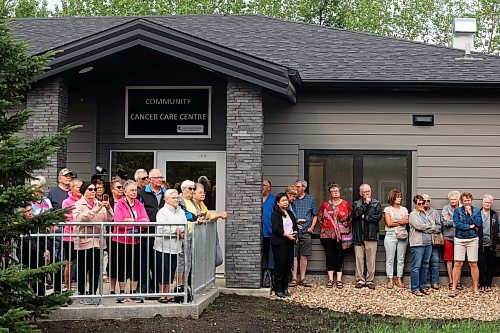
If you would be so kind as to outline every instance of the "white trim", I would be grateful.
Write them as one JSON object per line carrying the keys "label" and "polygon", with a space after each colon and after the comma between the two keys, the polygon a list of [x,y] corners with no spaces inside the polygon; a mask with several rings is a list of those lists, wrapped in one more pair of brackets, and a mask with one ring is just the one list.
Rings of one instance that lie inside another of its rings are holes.
{"label": "white trim", "polygon": [[[158,150],[155,162],[155,167],[161,170],[162,175],[166,176],[166,167],[165,163],[168,161],[175,162],[216,162],[216,186],[220,189],[216,193],[216,211],[220,212],[225,210],[226,180],[226,151],[200,151]],[[217,224],[217,228],[219,236],[220,244],[223,253],[225,253],[225,222],[219,221]],[[225,260],[224,263],[216,269],[216,273],[221,274],[225,274]]]}
{"label": "white trim", "polygon": [[[125,138],[173,138],[180,139],[184,138],[189,139],[200,139],[211,138],[211,131],[212,97],[212,86],[125,86],[125,127],[124,132],[125,134]],[[179,89],[207,89],[209,94],[208,95],[208,135],[128,135],[128,90],[131,89],[138,90],[143,89],[143,90],[150,89],[170,89],[174,90]]]}

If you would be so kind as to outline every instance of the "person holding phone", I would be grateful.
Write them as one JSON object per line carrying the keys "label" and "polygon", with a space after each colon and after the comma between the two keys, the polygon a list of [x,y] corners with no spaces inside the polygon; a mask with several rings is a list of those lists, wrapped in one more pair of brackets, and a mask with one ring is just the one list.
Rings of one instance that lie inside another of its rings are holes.
{"label": "person holding phone", "polygon": [[293,261],[294,250],[294,246],[297,241],[298,228],[296,219],[294,214],[288,209],[289,205],[288,199],[286,193],[279,193],[276,197],[271,218],[272,233],[271,234],[271,243],[274,261],[275,261],[273,290],[278,298],[283,298],[290,295],[288,289],[288,285],[290,277],[291,266]]}
{"label": "person holding phone", "polygon": [[472,206],[472,202],[473,198],[472,194],[468,192],[463,192],[460,198],[463,205],[455,210],[453,216],[453,221],[455,229],[454,248],[454,254],[455,264],[453,268],[453,276],[452,287],[449,293],[450,298],[458,295],[457,288],[457,284],[460,279],[462,268],[466,254],[469,264],[472,278],[473,290],[475,294],[479,294],[479,271],[477,263],[478,259],[479,238],[478,236],[479,228],[482,228],[483,222],[480,209]]}
{"label": "person holding phone", "polygon": [[[138,236],[129,236],[139,233],[138,227],[128,225],[122,226],[119,223],[150,222],[144,206],[137,198],[137,184],[132,180],[127,180],[124,184],[124,194],[126,195],[115,204],[114,217],[116,224],[112,233],[120,235],[112,238],[111,246],[114,248],[117,255],[115,263],[112,264],[110,268],[111,283],[113,287],[118,279],[120,291],[121,294],[125,293],[126,280],[130,279],[130,291],[136,294],[140,271],[140,248]],[[144,303],[143,298],[137,297],[133,297],[129,300],[139,303]],[[118,297],[115,302],[121,303],[126,300],[122,297]]]}
{"label": "person holding phone", "polygon": [[[95,198],[96,188],[94,184],[90,183],[84,183],[79,190],[83,197],[75,203],[75,208],[73,211],[73,216],[74,222],[85,222],[87,225],[77,226],[74,229],[76,234],[84,234],[81,236],[76,237],[74,245],[77,252],[77,276],[78,292],[81,296],[87,294],[86,290],[87,282],[89,286],[88,294],[95,295],[97,291],[100,273],[100,250],[101,246],[106,248],[106,244],[101,243],[99,236],[86,236],[90,234],[98,235],[102,232],[100,222],[109,222],[113,221],[113,210],[108,202],[101,202]],[[97,301],[94,299],[84,299],[80,302],[85,305],[95,305]],[[92,222],[96,222],[95,226]]]}

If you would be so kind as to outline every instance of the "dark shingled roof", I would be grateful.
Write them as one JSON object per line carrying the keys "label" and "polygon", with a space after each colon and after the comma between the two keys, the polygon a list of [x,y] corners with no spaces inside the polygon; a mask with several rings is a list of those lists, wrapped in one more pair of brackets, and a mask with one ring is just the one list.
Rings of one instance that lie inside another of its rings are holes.
{"label": "dark shingled roof", "polygon": [[62,49],[64,45],[98,33],[133,20],[143,19],[273,63],[299,71],[301,77],[304,82],[384,82],[458,83],[462,82],[475,83],[500,83],[500,57],[474,53],[474,57],[483,59],[474,61],[456,60],[464,56],[464,51],[421,43],[334,28],[251,15],[234,16],[212,15],[176,15],[171,16],[121,17],[85,17],[30,19],[16,19],[13,23],[15,33],[29,40],[32,46],[32,53],[38,53],[53,49]]}

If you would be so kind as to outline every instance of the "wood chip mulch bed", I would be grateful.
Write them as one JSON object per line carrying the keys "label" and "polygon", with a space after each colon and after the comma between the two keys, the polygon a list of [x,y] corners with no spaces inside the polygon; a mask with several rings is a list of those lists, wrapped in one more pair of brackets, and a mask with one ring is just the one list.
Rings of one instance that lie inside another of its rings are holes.
{"label": "wood chip mulch bed", "polygon": [[414,296],[410,291],[409,287],[403,289],[396,287],[388,289],[382,284],[376,286],[375,291],[367,288],[355,289],[353,283],[344,283],[343,289],[329,288],[319,282],[308,288],[300,286],[289,289],[292,296],[284,300],[306,306],[318,308],[326,308],[338,312],[390,316],[398,316],[413,319],[419,318],[450,319],[472,319],[484,321],[500,320],[500,288],[493,285],[492,292],[484,292],[479,295],[474,294],[470,286],[465,286],[455,298],[448,297],[448,287],[441,286],[439,290],[431,290],[431,295],[420,297]]}

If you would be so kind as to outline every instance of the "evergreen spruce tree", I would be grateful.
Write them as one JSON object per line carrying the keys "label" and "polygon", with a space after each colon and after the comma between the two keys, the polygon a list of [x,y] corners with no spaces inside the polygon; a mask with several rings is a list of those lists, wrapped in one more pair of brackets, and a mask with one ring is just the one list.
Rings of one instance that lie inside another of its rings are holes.
{"label": "evergreen spruce tree", "polygon": [[31,284],[41,280],[47,273],[54,272],[62,265],[56,263],[36,269],[21,269],[20,263],[16,262],[11,256],[15,243],[20,244],[20,235],[28,235],[39,232],[47,232],[47,228],[64,220],[64,210],[50,211],[32,219],[22,219],[19,208],[26,207],[35,200],[37,189],[26,185],[33,176],[33,171],[47,166],[49,156],[55,153],[64,142],[72,127],[67,127],[53,136],[41,137],[30,140],[25,138],[19,133],[24,127],[31,114],[30,110],[11,111],[20,109],[25,94],[36,77],[45,71],[53,54],[30,56],[27,45],[13,37],[9,28],[9,22],[0,16],[0,332],[31,332],[38,331],[31,321],[56,309],[67,301],[68,293],[38,297],[34,296]]}

